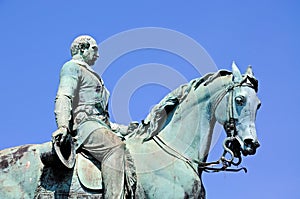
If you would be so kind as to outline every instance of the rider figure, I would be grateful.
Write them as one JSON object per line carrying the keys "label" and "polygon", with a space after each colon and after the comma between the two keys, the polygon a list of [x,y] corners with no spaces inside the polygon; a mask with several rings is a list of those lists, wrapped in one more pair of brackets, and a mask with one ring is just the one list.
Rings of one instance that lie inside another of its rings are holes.
{"label": "rider figure", "polygon": [[63,142],[67,134],[72,134],[76,139],[75,144],[76,148],[87,152],[101,163],[102,176],[104,185],[104,198],[123,198],[130,193],[131,197],[134,191],[125,189],[131,186],[134,187],[136,182],[136,178],[132,159],[129,153],[126,149],[125,143],[112,131],[108,113],[108,104],[109,92],[105,87],[102,79],[91,67],[96,61],[99,56],[97,44],[93,38],[86,35],[76,37],[71,46],[72,59],[64,64],[60,73],[60,81],[55,102],[55,113],[58,130],[52,134],[54,140],[59,140],[59,142]]}

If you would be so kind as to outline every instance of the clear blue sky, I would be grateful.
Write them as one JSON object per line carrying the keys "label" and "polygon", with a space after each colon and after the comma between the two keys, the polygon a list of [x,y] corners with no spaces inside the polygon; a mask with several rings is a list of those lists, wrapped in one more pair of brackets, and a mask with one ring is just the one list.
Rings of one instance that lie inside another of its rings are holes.
{"label": "clear blue sky", "polygon": [[[255,74],[259,81],[259,96],[263,104],[257,116],[257,131],[261,145],[256,155],[244,158],[243,163],[249,170],[248,174],[235,173],[203,174],[208,199],[227,198],[261,199],[270,198],[274,199],[285,198],[293,199],[300,198],[299,186],[300,182],[300,173],[299,148],[300,132],[298,127],[300,115],[300,85],[299,81],[300,67],[299,61],[300,43],[300,4],[297,0],[277,1],[266,0],[242,1],[184,1],[111,1],[104,3],[95,0],[89,1],[39,1],[35,0],[29,1],[0,0],[0,56],[1,60],[0,97],[1,110],[0,119],[0,149],[25,144],[41,143],[49,141],[52,133],[56,128],[53,110],[60,68],[64,62],[70,59],[69,47],[73,38],[83,33],[93,35],[99,43],[118,33],[136,28],[153,27],[165,28],[179,32],[191,38],[205,49],[219,69],[230,69],[232,60],[236,61],[242,72],[246,70],[247,65],[251,64]],[[137,66],[150,63],[157,63],[169,66],[190,80],[198,76],[191,65],[173,53],[169,53],[161,50],[143,49],[125,54],[113,62],[102,77],[111,92],[122,75]],[[132,119],[141,121],[152,105],[168,92],[166,86],[151,84],[135,90],[128,106]],[[212,152],[212,159],[219,157],[222,136]],[[181,82],[175,78],[171,85]],[[180,42],[174,40],[174,45],[181,46]]]}

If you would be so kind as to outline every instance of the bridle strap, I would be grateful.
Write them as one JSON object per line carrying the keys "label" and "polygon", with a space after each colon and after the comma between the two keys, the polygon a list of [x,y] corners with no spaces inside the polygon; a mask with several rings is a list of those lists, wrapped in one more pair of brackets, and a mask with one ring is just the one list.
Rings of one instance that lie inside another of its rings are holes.
{"label": "bridle strap", "polygon": [[[197,163],[199,162],[194,162],[196,161],[195,160],[187,158],[176,150],[171,147],[164,142],[158,135],[156,135],[153,137],[152,138],[157,145],[163,150],[170,155],[174,157],[183,161],[188,164],[197,175],[198,176],[199,176],[198,172],[197,172],[192,163]],[[174,154],[165,149],[160,143],[161,143],[170,150],[175,153],[177,154]]]}
{"label": "bridle strap", "polygon": [[[247,173],[247,169],[245,167],[233,169],[227,168],[231,165],[227,163],[231,161],[232,162],[234,161],[232,160],[226,160],[224,154],[221,157],[218,161],[210,162],[202,162],[198,160],[188,158],[179,152],[168,145],[157,135],[152,138],[157,145],[168,154],[178,159],[183,161],[192,168],[192,169],[199,177],[199,173],[196,170],[193,165],[193,163],[197,164],[198,169],[202,170],[206,172],[218,172],[223,171],[234,172],[238,172],[242,170],[246,173]],[[218,168],[214,167],[211,166],[215,165],[219,165],[217,164],[222,164],[222,167]],[[166,150],[169,149],[170,151]]]}
{"label": "bridle strap", "polygon": [[[243,86],[247,86],[253,88],[254,88],[252,84],[246,83],[244,79],[241,83],[229,85],[217,98],[212,109],[213,114],[220,103],[226,95],[226,94],[230,92],[228,103],[228,120],[225,125],[225,130],[227,134],[227,138],[224,140],[223,145],[224,151],[222,155],[219,160],[211,162],[202,162],[198,160],[194,159],[187,158],[182,154],[168,145],[157,135],[152,138],[157,145],[163,150],[170,155],[187,163],[199,177],[199,174],[194,167],[193,164],[194,163],[198,165],[198,169],[207,172],[216,172],[225,171],[234,172],[238,172],[242,170],[247,174],[247,169],[244,167],[234,169],[230,168],[231,164],[238,166],[241,162],[241,156],[238,157],[238,162],[234,162],[234,153],[227,147],[227,143],[233,142],[237,138],[236,133],[237,133],[236,128],[236,122],[234,118],[233,103],[234,100],[233,97],[234,88]],[[228,153],[231,155],[231,159],[226,159],[225,155]],[[223,166],[219,168],[212,167],[212,166],[222,164]]]}

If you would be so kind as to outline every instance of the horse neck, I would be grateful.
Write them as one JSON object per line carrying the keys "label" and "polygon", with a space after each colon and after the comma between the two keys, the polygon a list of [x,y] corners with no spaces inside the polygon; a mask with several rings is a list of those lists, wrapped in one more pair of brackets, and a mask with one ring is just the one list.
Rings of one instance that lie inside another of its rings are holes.
{"label": "horse neck", "polygon": [[196,96],[199,94],[192,91],[183,102],[179,104],[172,115],[172,122],[159,134],[164,140],[168,142],[168,145],[185,156],[189,158],[197,160],[204,161],[209,151],[210,146],[214,127],[215,123],[215,120],[210,108],[211,101],[212,100],[202,95],[205,93],[201,93],[201,96]]}
{"label": "horse neck", "polygon": [[206,161],[207,156],[210,148],[214,128],[216,121],[214,114],[215,108],[217,105],[217,101],[224,89],[231,81],[229,77],[225,76],[226,77],[219,77],[208,85],[204,86],[204,84],[193,90],[192,88],[186,99],[181,102],[170,117],[172,117],[172,121],[160,134],[168,143],[174,149],[187,157],[201,161]]}

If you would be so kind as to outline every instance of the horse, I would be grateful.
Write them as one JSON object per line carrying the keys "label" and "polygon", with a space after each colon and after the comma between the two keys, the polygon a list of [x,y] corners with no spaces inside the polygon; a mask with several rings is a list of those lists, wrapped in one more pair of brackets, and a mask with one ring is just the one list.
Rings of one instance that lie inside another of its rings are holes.
{"label": "horse", "polygon": [[[250,66],[243,76],[237,67],[233,62],[232,72],[225,70],[207,74],[203,77],[195,79],[173,91],[151,110],[149,114],[133,132],[125,137],[126,146],[133,158],[137,175],[136,198],[205,198],[205,189],[203,185],[201,176],[204,171],[229,171],[231,165],[238,165],[241,161],[241,155],[254,155],[259,145],[255,127],[256,113],[261,104],[257,94],[258,82],[254,76]],[[94,180],[89,178],[82,180],[78,178],[80,171],[79,166],[69,169],[61,165],[55,153],[51,142],[41,144],[25,145],[0,151],[0,198],[101,198],[103,193],[101,187],[85,186],[84,181]],[[224,126],[227,136],[223,142],[224,152],[219,160],[215,162],[206,162],[211,145],[214,127],[217,122]],[[86,166],[82,169],[91,172],[92,167]],[[92,164],[97,167],[97,161]],[[221,167],[214,167],[219,163]],[[93,172],[91,177],[96,176]]]}

